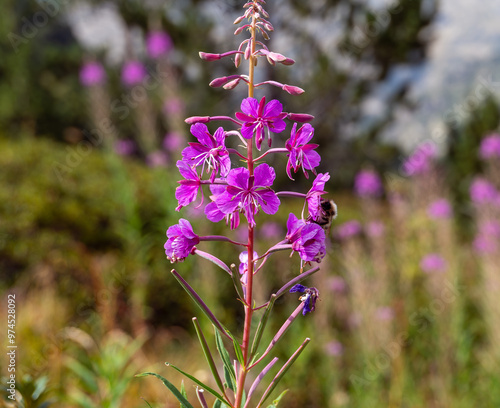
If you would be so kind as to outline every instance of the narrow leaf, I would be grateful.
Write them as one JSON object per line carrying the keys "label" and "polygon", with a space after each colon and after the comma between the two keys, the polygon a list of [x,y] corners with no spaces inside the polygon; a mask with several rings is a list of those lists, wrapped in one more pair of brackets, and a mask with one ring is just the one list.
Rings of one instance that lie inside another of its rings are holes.
{"label": "narrow leaf", "polygon": [[231,338],[227,332],[211,311],[201,298],[191,286],[173,269],[171,272],[177,280],[186,291],[188,294],[199,307],[202,311],[211,321],[217,329],[227,337]]}
{"label": "narrow leaf", "polygon": [[310,341],[310,338],[306,338],[299,348],[295,352],[283,366],[274,378],[271,383],[266,390],[260,400],[256,408],[260,408],[265,401],[271,394],[279,382],[286,373],[291,366],[299,356]]}
{"label": "narrow leaf", "polygon": [[165,364],[170,367],[171,367],[191,380],[200,386],[211,394],[218,399],[219,399],[223,402],[226,402],[225,398],[216,391],[199,380],[195,377],[187,373],[174,365],[167,362]]}
{"label": "narrow leaf", "polygon": [[284,395],[288,392],[288,390],[284,390],[279,396],[279,397],[274,400],[272,404],[267,407],[268,408],[277,408],[279,403]]}
{"label": "narrow leaf", "polygon": [[272,349],[277,343],[284,335],[287,331],[293,322],[302,311],[304,307],[304,302],[301,302],[288,318],[273,338],[261,357],[254,363],[250,367],[250,368],[254,366],[260,362]]}
{"label": "narrow leaf", "polygon": [[287,293],[290,288],[296,284],[304,280],[304,279],[317,272],[320,268],[321,267],[317,266],[313,268],[312,268],[307,271],[300,274],[296,277],[287,283],[281,288],[276,292],[276,294],[277,298],[281,297],[283,294]]}
{"label": "narrow leaf", "polygon": [[219,375],[212,355],[208,345],[198,322],[197,318],[193,318],[192,320],[202,348],[204,354],[208,363],[213,376],[218,386],[222,393],[224,393],[224,387],[221,379]]}
{"label": "narrow leaf", "polygon": [[145,400],[142,396],[141,399],[143,399],[146,404],[147,404],[149,408],[153,408],[147,400]]}
{"label": "narrow leaf", "polygon": [[262,316],[256,331],[251,348],[250,355],[252,359],[255,354],[260,344],[261,339],[269,317],[271,311],[277,298],[276,294],[272,294],[267,307],[264,312]]}
{"label": "narrow leaf", "polygon": [[207,403],[203,394],[204,392],[204,390],[197,387],[196,390],[197,396],[199,401],[202,406],[202,408],[209,408]]}
{"label": "narrow leaf", "polygon": [[223,339],[222,338],[217,330],[215,332],[216,346],[223,363],[224,367],[225,375],[225,379],[227,383],[229,388],[235,392],[236,392],[236,376],[235,371],[231,363],[231,359],[229,354],[223,343]]}
{"label": "narrow leaf", "polygon": [[259,374],[251,386],[248,395],[247,403],[245,404],[244,408],[247,408],[248,405],[251,397],[260,383],[264,376],[265,376],[278,360],[276,356]]}
{"label": "narrow leaf", "polygon": [[245,366],[243,354],[241,347],[239,343],[236,339],[233,339],[233,344],[236,356],[237,359],[241,366]]}
{"label": "narrow leaf", "polygon": [[231,266],[231,275],[233,282],[235,288],[238,295],[242,301],[245,301],[245,296],[244,292],[240,278],[239,272],[235,270],[237,269],[233,263]]}
{"label": "narrow leaf", "polygon": [[171,391],[181,404],[182,408],[194,408],[189,402],[182,394],[173,384],[163,377],[155,373],[149,372],[148,372],[136,375],[136,377],[144,377],[149,375],[154,376],[161,380],[167,388]]}
{"label": "narrow leaf", "polygon": [[230,274],[231,274],[231,271],[229,267],[222,261],[218,258],[206,252],[202,251],[198,249],[195,249],[194,253],[199,256],[207,260],[208,260],[218,266],[226,272]]}

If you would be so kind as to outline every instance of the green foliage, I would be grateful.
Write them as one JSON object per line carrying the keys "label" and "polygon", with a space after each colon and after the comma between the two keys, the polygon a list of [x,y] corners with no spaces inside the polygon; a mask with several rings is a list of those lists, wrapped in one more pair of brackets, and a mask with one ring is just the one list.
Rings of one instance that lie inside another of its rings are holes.
{"label": "green foliage", "polygon": [[123,332],[115,331],[109,332],[98,345],[84,332],[76,328],[68,328],[66,332],[67,337],[79,346],[79,351],[74,358],[68,354],[65,364],[69,372],[69,376],[75,378],[76,383],[68,384],[68,390],[67,401],[79,407],[88,408],[97,406],[105,408],[118,408],[122,406],[123,399],[128,386],[136,370],[133,364],[133,358],[144,343],[145,338],[140,336],[133,340]]}

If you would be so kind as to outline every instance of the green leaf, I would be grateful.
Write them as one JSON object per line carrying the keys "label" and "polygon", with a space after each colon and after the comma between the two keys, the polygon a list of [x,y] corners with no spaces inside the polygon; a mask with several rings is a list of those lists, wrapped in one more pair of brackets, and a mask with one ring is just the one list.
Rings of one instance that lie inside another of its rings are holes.
{"label": "green leaf", "polygon": [[148,372],[136,375],[136,377],[144,377],[149,375],[154,376],[161,380],[164,384],[172,393],[178,400],[181,404],[181,408],[194,408],[189,402],[186,398],[173,384],[163,377],[155,373]]}
{"label": "green leaf", "polygon": [[260,344],[261,339],[269,317],[271,311],[277,298],[276,294],[272,294],[270,299],[267,308],[262,316],[256,331],[252,345],[250,353],[251,359],[254,357]]}
{"label": "green leaf", "polygon": [[282,367],[270,384],[268,388],[267,388],[257,406],[259,408],[271,394],[279,382],[283,377],[291,366],[299,356],[304,349],[311,340],[307,337],[301,345],[287,361]]}
{"label": "green leaf", "polygon": [[243,354],[241,347],[239,343],[236,339],[233,338],[233,344],[237,360],[238,360],[241,365],[242,366],[244,367],[245,366]]}
{"label": "green leaf", "polygon": [[236,392],[236,376],[233,365],[232,366],[230,356],[223,343],[222,337],[216,329],[215,332],[216,346],[223,363],[224,369],[225,379],[229,388],[235,392]]}
{"label": "green leaf", "polygon": [[236,271],[236,267],[233,263],[231,266],[231,275],[233,282],[235,288],[238,295],[243,302],[245,299],[243,288],[241,283],[240,276],[238,271]]}
{"label": "green leaf", "polygon": [[279,396],[279,397],[274,400],[273,402],[274,403],[270,405],[266,408],[277,408],[279,403],[284,395],[288,392],[288,390],[284,390]]}
{"label": "green leaf", "polygon": [[180,284],[192,299],[199,307],[204,314],[206,315],[216,328],[223,334],[229,338],[231,338],[227,331],[217,319],[210,309],[208,307],[201,298],[191,286],[183,279],[181,275],[180,276],[174,268],[171,272]]}
{"label": "green leaf", "polygon": [[206,340],[196,317],[192,319],[198,337],[204,354],[208,363],[213,376],[220,390],[224,393],[224,387],[221,379],[218,373],[217,368]]}
{"label": "green leaf", "polygon": [[[187,393],[185,387],[184,381],[181,381],[181,386],[180,391],[183,396],[187,399]],[[182,407],[183,406],[179,407],[182,408]]]}
{"label": "green leaf", "polygon": [[194,382],[203,388],[203,389],[211,394],[222,402],[226,402],[226,399],[216,391],[195,377],[185,372],[179,368],[174,365],[167,362],[166,365],[173,368],[177,371],[193,381]]}
{"label": "green leaf", "polygon": [[141,399],[143,399],[146,404],[147,404],[149,408],[153,408],[147,400],[145,400],[142,396]]}

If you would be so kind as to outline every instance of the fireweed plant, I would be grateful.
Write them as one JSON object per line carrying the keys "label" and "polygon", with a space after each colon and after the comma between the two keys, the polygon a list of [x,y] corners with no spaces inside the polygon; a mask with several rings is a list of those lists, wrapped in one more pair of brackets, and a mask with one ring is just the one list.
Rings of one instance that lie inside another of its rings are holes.
{"label": "fireweed plant", "polygon": [[[195,329],[218,391],[172,364],[165,363],[197,384],[197,397],[202,407],[208,407],[205,397],[205,392],[216,398],[213,407],[230,407],[235,408],[262,407],[281,379],[310,341],[308,337],[281,367],[257,400],[256,389],[278,361],[277,357],[272,358],[263,369],[249,376],[261,362],[266,361],[274,347],[297,317],[314,311],[319,294],[318,289],[305,286],[299,283],[320,269],[318,265],[325,255],[325,232],[336,212],[335,204],[323,198],[325,184],[329,179],[329,173],[319,174],[315,171],[321,159],[316,149],[318,145],[310,143],[315,131],[309,123],[314,117],[310,115],[284,112],[282,104],[277,100],[255,99],[254,89],[269,85],[278,87],[292,95],[298,95],[304,92],[301,88],[273,81],[255,82],[254,71],[260,58],[265,58],[273,66],[277,63],[292,65],[295,61],[269,49],[259,38],[267,40],[273,28],[263,7],[264,0],[255,0],[244,4],[245,13],[236,19],[235,24],[245,23],[235,31],[235,35],[248,31],[249,37],[241,42],[238,49],[220,54],[200,52],[200,57],[207,61],[215,61],[232,55],[236,68],[245,60],[248,64],[248,75],[231,75],[214,79],[209,86],[232,89],[241,83],[248,86],[248,97],[241,102],[240,110],[233,116],[197,116],[186,119],[192,135],[197,139],[182,151],[182,159],[176,163],[182,178],[176,190],[177,210],[196,202],[199,194],[203,204],[203,187],[211,189],[210,201],[205,207],[205,215],[212,222],[225,221],[230,229],[238,229],[243,222],[247,229],[247,242],[237,242],[224,236],[198,236],[189,221],[181,218],[179,223],[168,228],[165,250],[168,259],[173,263],[181,262],[190,255],[196,255],[214,263],[232,279],[238,297],[244,308],[244,323],[242,337],[232,334],[218,319],[198,294],[174,268],[172,274],[213,324],[217,351],[223,363],[223,379],[219,374],[212,352],[197,320],[193,318]],[[269,301],[261,305],[256,304],[253,297],[254,281],[270,256],[279,251],[290,251],[298,254],[297,275],[270,297]],[[260,211],[272,215],[278,212],[282,197],[299,197],[304,203],[300,215],[289,214],[286,236],[259,256],[255,250],[254,234],[257,227],[257,216]],[[276,191],[272,188],[277,171],[263,160],[271,154],[282,154],[287,156],[286,173],[293,181],[292,174],[301,171],[309,179],[309,170],[315,177],[309,192]],[[300,303],[262,352],[260,345],[265,328],[275,301],[287,292],[300,293]],[[205,241],[223,241],[241,248],[239,268],[234,265],[229,266],[213,255],[199,249],[197,245]],[[153,373],[143,373],[160,378],[184,407],[192,407],[184,390],[179,390],[165,378]],[[285,132],[286,120],[293,122],[290,135],[283,147],[272,147],[274,134]],[[232,361],[223,341],[224,337],[232,343],[236,359]],[[240,149],[226,147],[228,137],[237,137]],[[229,126],[209,129],[207,123],[227,121]],[[246,165],[232,168],[231,156]],[[252,334],[251,327],[254,319],[260,319],[257,328]],[[268,407],[276,407],[283,393]],[[251,377],[253,382],[246,387]]]}

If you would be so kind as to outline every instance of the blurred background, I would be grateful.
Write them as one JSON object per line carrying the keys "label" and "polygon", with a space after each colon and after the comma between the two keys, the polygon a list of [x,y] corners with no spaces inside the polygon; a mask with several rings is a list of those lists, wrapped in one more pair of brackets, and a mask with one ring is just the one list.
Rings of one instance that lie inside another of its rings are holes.
{"label": "blurred background", "polygon": [[[328,253],[319,272],[305,284],[318,287],[321,296],[316,312],[294,323],[277,351],[281,361],[288,357],[308,335],[313,341],[280,385],[290,390],[283,403],[288,407],[500,407],[500,175],[499,94],[500,90],[499,3],[493,0],[476,3],[470,0],[313,0],[270,0],[266,7],[275,29],[269,47],[297,61],[292,67],[272,67],[260,61],[257,76],[299,86],[307,92],[294,98],[277,89],[259,90],[256,97],[279,98],[286,111],[314,114],[315,141],[321,145],[321,172],[331,172],[327,190],[339,207],[339,216],[332,226]],[[239,46],[232,23],[241,13],[243,1],[136,1],[0,0],[0,264],[1,322],[7,322],[7,294],[16,294],[17,405],[8,399],[2,386],[1,403],[8,407],[147,407],[179,406],[159,380],[132,377],[139,372],[156,371],[180,387],[182,378],[163,364],[167,360],[210,383],[209,373],[189,320],[199,312],[173,278],[163,250],[166,229],[181,217],[190,218],[198,234],[225,234],[225,226],[207,222],[200,213],[187,207],[177,214],[174,193],[179,175],[174,163],[191,136],[184,120],[187,116],[232,115],[246,94],[243,85],[231,92],[207,86],[214,77],[236,73],[232,60],[201,62],[197,52],[224,52]],[[231,330],[242,329],[242,311],[234,297],[231,280],[200,259],[188,259],[177,268]],[[257,298],[263,301],[297,272],[298,259],[285,254],[273,257],[258,282]],[[288,212],[299,213],[303,203],[286,201],[276,218],[261,218],[258,253],[283,238]],[[288,295],[276,307],[271,329],[277,330],[297,304],[296,296]],[[310,188],[300,173],[293,187],[284,173],[285,160],[274,160],[279,168],[275,189]],[[202,249],[216,253],[227,263],[236,262],[238,253],[221,244],[207,243]],[[6,384],[8,359],[0,352],[0,375]],[[273,140],[280,147],[288,137],[291,126]],[[186,380],[187,395],[194,396],[194,385]],[[207,334],[211,323],[199,319]]]}

